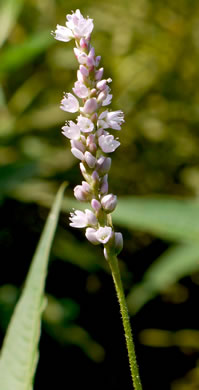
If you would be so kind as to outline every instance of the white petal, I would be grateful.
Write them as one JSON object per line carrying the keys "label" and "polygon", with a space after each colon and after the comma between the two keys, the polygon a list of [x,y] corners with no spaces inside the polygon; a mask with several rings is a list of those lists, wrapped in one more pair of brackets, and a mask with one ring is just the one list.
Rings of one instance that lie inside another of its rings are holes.
{"label": "white petal", "polygon": [[77,10],[71,15],[67,15],[67,18],[68,22],[66,22],[66,26],[70,29],[71,29],[74,35],[79,38],[83,37],[87,38],[91,33],[93,29],[93,20],[89,18],[86,19],[82,16],[80,11],[78,10]]}
{"label": "white petal", "polygon": [[107,116],[108,112],[108,110],[106,110],[102,112],[99,116],[99,120],[103,119]]}
{"label": "white petal", "polygon": [[112,228],[110,227],[106,226],[104,227],[100,227],[97,231],[95,235],[98,241],[104,244],[106,244],[109,240],[111,236],[112,232]]}
{"label": "white petal", "polygon": [[76,81],[75,84],[75,88],[74,86],[73,91],[78,97],[82,98],[86,98],[88,96],[89,92],[88,88],[83,83],[79,81]]}
{"label": "white petal", "polygon": [[71,40],[71,39],[75,37],[74,36],[72,32],[69,28],[59,25],[57,25],[54,35],[54,37],[55,39],[60,41],[67,42]]}
{"label": "white petal", "polygon": [[71,222],[70,225],[70,226],[78,228],[82,228],[87,226],[87,218],[85,213],[79,210],[76,210],[73,214],[72,212],[69,218]]}
{"label": "white petal", "polygon": [[95,215],[91,210],[87,209],[86,208],[85,212],[87,219],[88,226],[89,225],[96,226],[98,221],[97,220],[96,216]]}
{"label": "white petal", "polygon": [[81,131],[87,133],[85,132],[90,132],[94,129],[94,125],[92,121],[88,118],[85,117],[81,115],[79,117],[78,115],[77,122],[78,126],[79,126]]}
{"label": "white petal", "polygon": [[60,108],[65,111],[73,113],[78,111],[79,109],[79,103],[75,96],[70,93],[67,94],[66,93],[63,99],[62,99]]}
{"label": "white petal", "polygon": [[115,151],[118,146],[119,148],[120,142],[116,140],[115,140],[113,136],[111,135],[101,135],[99,138],[98,143],[99,141],[99,145],[103,152],[108,153],[114,152]]}
{"label": "white petal", "polygon": [[96,235],[96,230],[92,228],[87,228],[86,231],[85,235],[88,240],[93,244],[95,245],[99,245],[101,243],[97,240]]}
{"label": "white petal", "polygon": [[63,126],[62,128],[63,132],[62,130],[63,135],[70,139],[75,140],[79,139],[80,137],[80,130],[79,126],[76,125],[73,121],[69,121],[69,126]]}
{"label": "white petal", "polygon": [[106,106],[110,104],[112,100],[112,95],[110,94],[108,94],[106,98],[106,99],[103,100],[102,105],[102,106]]}

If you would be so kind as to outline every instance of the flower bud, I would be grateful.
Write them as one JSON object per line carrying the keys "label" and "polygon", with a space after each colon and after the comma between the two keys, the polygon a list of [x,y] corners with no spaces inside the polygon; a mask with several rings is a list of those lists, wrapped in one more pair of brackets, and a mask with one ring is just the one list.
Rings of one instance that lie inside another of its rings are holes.
{"label": "flower bud", "polygon": [[81,161],[80,165],[80,169],[83,176],[85,180],[89,181],[90,180],[90,176],[87,172],[85,167],[83,163]]}
{"label": "flower bud", "polygon": [[91,120],[93,123],[97,123],[98,118],[98,114],[95,112],[93,115],[92,113]]}
{"label": "flower bud", "polygon": [[85,152],[85,148],[84,144],[80,141],[76,140],[71,140],[71,147],[74,148],[78,149],[79,150],[84,153]]}
{"label": "flower bud", "polygon": [[116,196],[112,194],[107,194],[109,195],[105,195],[102,199],[101,202],[103,209],[107,212],[105,213],[110,213],[116,208],[117,202],[117,196]]}
{"label": "flower bud", "polygon": [[111,159],[110,157],[106,157],[102,156],[97,160],[97,164],[96,168],[100,175],[103,175],[109,172],[111,165],[112,160]]}
{"label": "flower bud", "polygon": [[81,73],[84,77],[88,77],[89,73],[88,69],[83,65],[80,65],[79,69]]}
{"label": "flower bud", "polygon": [[74,196],[75,196],[77,200],[82,201],[87,201],[91,200],[92,196],[91,190],[89,184],[83,180],[82,185],[77,185],[74,189]]}
{"label": "flower bud", "polygon": [[87,225],[96,226],[98,222],[96,217],[94,213],[91,210],[87,209],[86,208],[85,213],[87,218],[87,222],[89,224]]}
{"label": "flower bud", "polygon": [[95,66],[98,67],[99,64],[101,59],[101,56],[96,56],[95,62]]}
{"label": "flower bud", "polygon": [[101,187],[100,190],[101,194],[105,195],[106,193],[107,195],[108,189],[108,174],[106,174],[102,179],[101,183]]}
{"label": "flower bud", "polygon": [[87,62],[87,54],[76,48],[72,49],[74,50],[74,53],[77,59],[80,64],[86,64]]}
{"label": "flower bud", "polygon": [[87,65],[88,67],[93,69],[95,65],[95,51],[94,47],[92,47],[88,55],[87,60]]}
{"label": "flower bud", "polygon": [[97,81],[101,80],[102,76],[103,76],[104,68],[101,68],[95,72],[95,80]]}
{"label": "flower bud", "polygon": [[84,155],[85,160],[88,165],[90,168],[94,168],[94,167],[96,163],[96,159],[90,152],[86,151]]}
{"label": "flower bud", "polygon": [[82,82],[83,84],[85,82],[85,78],[81,72],[80,71],[79,69],[77,72],[77,77],[78,81]]}
{"label": "flower bud", "polygon": [[85,235],[88,240],[89,241],[93,244],[95,245],[99,245],[101,243],[97,240],[96,235],[96,230],[92,228],[87,228],[85,234]]}
{"label": "flower bud", "polygon": [[88,147],[90,144],[95,142],[95,135],[94,134],[91,134],[87,137],[86,144]]}
{"label": "flower bud", "polygon": [[107,84],[107,80],[105,79],[102,80],[97,82],[96,86],[98,86],[96,87],[102,91],[105,89],[106,89],[107,85],[106,82]]}
{"label": "flower bud", "polygon": [[91,201],[91,205],[93,209],[97,212],[101,209],[101,203],[96,199],[92,199]]}
{"label": "flower bud", "polygon": [[87,57],[87,66],[88,66],[90,71],[93,70],[94,66],[95,63],[93,58],[91,58]]}
{"label": "flower bud", "polygon": [[71,151],[74,156],[78,159],[83,161],[84,159],[84,155],[80,150],[76,148],[72,148]]}
{"label": "flower bud", "polygon": [[91,89],[90,93],[90,97],[95,97],[96,95],[97,90],[94,88],[92,89]]}
{"label": "flower bud", "polygon": [[88,42],[85,38],[81,38],[80,41],[80,47],[83,49],[87,49],[88,47]]}
{"label": "flower bud", "polygon": [[94,58],[95,56],[95,51],[94,47],[91,47],[91,48],[88,55],[89,57]]}
{"label": "flower bud", "polygon": [[97,107],[98,107],[96,98],[90,98],[92,99],[88,99],[85,103],[84,107],[83,108],[83,112],[86,114],[90,114],[94,113],[97,109]]}
{"label": "flower bud", "polygon": [[116,232],[115,235],[115,254],[118,255],[120,253],[123,248],[123,238],[122,233],[118,232]]}
{"label": "flower bud", "polygon": [[97,146],[95,142],[95,138],[94,134],[90,134],[87,138],[87,147],[88,147],[90,152],[93,153],[95,153],[97,149]]}
{"label": "flower bud", "polygon": [[97,171],[93,171],[92,175],[91,176],[95,184],[96,183],[99,181],[99,175]]}
{"label": "flower bud", "polygon": [[81,161],[80,165],[80,169],[83,176],[86,172],[86,169],[83,163]]}

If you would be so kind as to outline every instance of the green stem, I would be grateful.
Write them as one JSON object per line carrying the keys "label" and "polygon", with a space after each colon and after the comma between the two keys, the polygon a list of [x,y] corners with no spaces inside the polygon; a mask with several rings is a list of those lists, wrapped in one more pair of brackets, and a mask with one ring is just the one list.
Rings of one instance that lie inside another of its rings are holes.
{"label": "green stem", "polygon": [[142,387],[140,379],[138,367],[137,363],[135,350],[129,317],[128,310],[124,293],[120,272],[118,264],[118,260],[116,256],[113,256],[108,253],[108,258],[107,258],[109,265],[111,269],[112,275],[116,290],[121,312],[123,324],[125,336],[127,348],[131,374],[133,385],[136,390],[142,390]]}

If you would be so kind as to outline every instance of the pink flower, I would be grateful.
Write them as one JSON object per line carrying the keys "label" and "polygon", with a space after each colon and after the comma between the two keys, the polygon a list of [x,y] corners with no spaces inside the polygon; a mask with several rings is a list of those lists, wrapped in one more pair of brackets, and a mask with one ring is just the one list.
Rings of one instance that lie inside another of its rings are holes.
{"label": "pink flower", "polygon": [[80,137],[80,130],[79,126],[74,123],[73,121],[69,121],[68,124],[70,125],[66,125],[62,127],[62,132],[64,136],[70,139],[75,140],[79,139]]}
{"label": "pink flower", "polygon": [[79,117],[78,115],[77,122],[78,126],[79,126],[81,131],[85,133],[93,131],[94,127],[94,125],[92,121],[88,118],[85,117],[81,115]]}
{"label": "pink flower", "polygon": [[121,130],[121,125],[124,121],[124,115],[122,111],[120,110],[116,110],[118,111],[111,111],[107,113],[106,117],[106,121],[108,125],[108,127],[117,130]]}
{"label": "pink flower", "polygon": [[87,209],[86,208],[85,212],[79,211],[81,210],[76,210],[75,212],[70,214],[70,222],[71,220],[70,226],[78,228],[81,228],[89,226],[96,226],[97,224],[97,220],[95,215],[91,210]]}
{"label": "pink flower", "polygon": [[85,146],[84,144],[81,140],[73,139],[69,142],[71,142],[71,148],[75,148],[79,150],[84,153],[85,151]]}
{"label": "pink flower", "polygon": [[112,100],[112,94],[108,94],[106,98],[103,100],[102,105],[102,106],[106,106],[110,104]]}
{"label": "pink flower", "polygon": [[54,38],[57,40],[61,41],[66,42],[70,41],[73,37],[73,35],[70,29],[66,27],[59,25],[58,24],[54,33],[52,31],[52,35],[54,35]]}
{"label": "pink flower", "polygon": [[82,185],[77,185],[74,189],[74,196],[75,196],[77,200],[82,201],[87,201],[91,200],[92,196],[92,192],[90,187],[88,183],[84,181],[82,181]]}
{"label": "pink flower", "polygon": [[87,228],[86,231],[85,235],[88,240],[89,241],[94,245],[99,245],[100,243],[96,237],[96,230],[92,228]]}
{"label": "pink flower", "polygon": [[70,218],[69,216],[70,222],[71,220],[70,226],[78,228],[82,228],[87,226],[87,218],[85,213],[79,210],[77,210],[73,213],[70,213]]}
{"label": "pink flower", "polygon": [[110,112],[107,110],[103,112],[100,115],[97,123],[99,128],[111,128],[115,130],[121,130],[121,126],[124,121],[124,115],[122,111],[120,110],[114,111],[110,111]]}
{"label": "pink flower", "polygon": [[108,128],[108,123],[106,122],[106,118],[108,111],[108,110],[104,111],[99,115],[99,117],[97,123],[98,128],[100,128],[104,129]]}
{"label": "pink flower", "polygon": [[112,232],[112,228],[107,226],[103,227],[100,227],[96,232],[95,236],[100,243],[106,244],[109,240],[111,238]]}
{"label": "pink flower", "polygon": [[113,152],[119,147],[120,143],[120,142],[114,139],[113,135],[101,135],[99,138],[99,145],[103,152],[105,153],[109,153]]}
{"label": "pink flower", "polygon": [[77,59],[80,64],[87,64],[87,54],[83,52],[79,49],[78,48],[74,48],[74,52]]}
{"label": "pink flower", "polygon": [[65,94],[64,98],[62,99],[60,108],[65,111],[73,113],[78,111],[79,109],[79,103],[75,96],[70,93],[66,93],[68,94]]}
{"label": "pink flower", "polygon": [[75,38],[88,38],[91,33],[93,29],[93,20],[89,18],[85,19],[82,15],[80,11],[81,10],[76,10],[74,14],[73,12],[72,15],[67,15],[67,18],[68,22],[66,22],[66,26],[71,30],[74,35]]}
{"label": "pink flower", "polygon": [[73,92],[80,98],[86,98],[88,96],[89,92],[88,88],[85,85],[85,84],[80,81],[76,81],[75,83],[75,87],[73,88]]}

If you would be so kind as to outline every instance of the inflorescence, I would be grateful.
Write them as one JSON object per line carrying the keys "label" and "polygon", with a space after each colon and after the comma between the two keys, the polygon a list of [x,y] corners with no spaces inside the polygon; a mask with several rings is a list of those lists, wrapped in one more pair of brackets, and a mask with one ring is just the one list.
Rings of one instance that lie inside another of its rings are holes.
{"label": "inflorescence", "polygon": [[113,111],[103,108],[110,104],[112,99],[111,90],[109,86],[111,79],[103,79],[104,68],[98,66],[102,57],[95,55],[95,51],[90,42],[93,28],[93,20],[82,16],[78,9],[74,13],[67,15],[66,27],[58,25],[56,29],[53,33],[55,39],[65,42],[75,39],[75,44],[74,53],[79,64],[79,68],[77,72],[77,80],[74,85],[73,93],[65,93],[61,103],[61,109],[65,111],[73,113],[77,112],[78,116],[75,122],[71,120],[66,122],[62,129],[63,135],[70,139],[72,153],[76,158],[80,160],[80,169],[84,178],[81,185],[77,185],[74,189],[74,195],[76,199],[82,202],[90,202],[92,210],[86,209],[85,212],[77,210],[70,214],[70,226],[78,228],[86,228],[85,234],[87,239],[95,245],[102,243],[104,246],[104,253],[106,258],[109,250],[114,254],[118,254],[121,250],[123,245],[123,240],[121,232],[114,232],[111,215],[117,204],[117,196],[108,192],[108,175],[111,165],[111,158],[106,154],[112,153],[119,147],[120,143],[113,135],[109,133],[108,129],[121,130],[121,126],[124,121],[124,116],[121,110]]}

